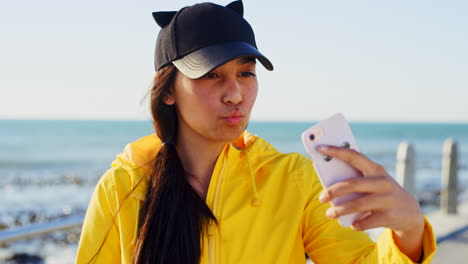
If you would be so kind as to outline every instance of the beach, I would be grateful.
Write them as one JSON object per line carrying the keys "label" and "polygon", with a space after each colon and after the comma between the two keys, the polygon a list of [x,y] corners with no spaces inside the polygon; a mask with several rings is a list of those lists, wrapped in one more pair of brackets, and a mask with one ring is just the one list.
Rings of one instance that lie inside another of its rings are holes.
{"label": "beach", "polygon": [[[115,156],[123,150],[126,144],[153,132],[151,123],[147,121],[132,121],[22,120],[0,120],[0,229],[9,229],[61,219],[71,216],[84,214],[95,185],[101,176],[109,167]],[[436,210],[441,183],[441,168],[442,146],[445,139],[452,138],[457,142],[459,155],[458,173],[461,190],[468,190],[468,124],[428,123],[352,123],[351,127],[362,152],[385,167],[390,174],[395,175],[396,152],[399,142],[408,141],[414,147],[416,154],[416,187],[417,197],[421,199],[424,212],[429,213]],[[73,263],[80,231],[78,227],[72,230],[56,232],[42,237],[10,243],[0,248],[0,263]],[[271,143],[280,151],[285,153],[296,152],[306,155],[300,139],[301,132],[316,122],[268,122],[253,121],[247,129],[253,133],[261,136]],[[461,192],[460,199],[468,201],[467,192]]]}

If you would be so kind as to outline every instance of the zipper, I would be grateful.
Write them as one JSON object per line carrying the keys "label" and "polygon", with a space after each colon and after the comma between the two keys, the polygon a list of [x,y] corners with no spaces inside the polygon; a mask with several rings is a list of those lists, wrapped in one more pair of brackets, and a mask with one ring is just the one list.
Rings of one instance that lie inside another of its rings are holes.
{"label": "zipper", "polygon": [[[216,262],[215,259],[215,243],[214,239],[215,233],[214,221],[210,219],[208,227],[208,238],[209,256],[208,260],[209,264],[213,264]],[[220,172],[218,178],[216,187],[215,194],[213,201],[213,214],[216,216],[217,207],[218,203],[218,198],[220,190],[220,187],[222,179],[226,165],[227,158],[225,157],[224,156],[223,164]]]}
{"label": "zipper", "polygon": [[214,240],[214,231],[213,222],[214,221],[210,220],[208,228],[208,236],[209,252],[209,256],[208,260],[210,264],[215,263]]}

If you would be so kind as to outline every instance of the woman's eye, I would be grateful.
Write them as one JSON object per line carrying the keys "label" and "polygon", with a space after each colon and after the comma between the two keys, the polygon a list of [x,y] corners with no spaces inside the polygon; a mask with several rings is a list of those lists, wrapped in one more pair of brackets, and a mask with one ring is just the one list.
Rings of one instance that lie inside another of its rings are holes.
{"label": "woman's eye", "polygon": [[257,75],[253,72],[243,72],[240,74],[244,77],[254,77]]}
{"label": "woman's eye", "polygon": [[218,77],[218,76],[217,74],[213,72],[210,72],[201,77],[202,78],[209,79],[213,79]]}

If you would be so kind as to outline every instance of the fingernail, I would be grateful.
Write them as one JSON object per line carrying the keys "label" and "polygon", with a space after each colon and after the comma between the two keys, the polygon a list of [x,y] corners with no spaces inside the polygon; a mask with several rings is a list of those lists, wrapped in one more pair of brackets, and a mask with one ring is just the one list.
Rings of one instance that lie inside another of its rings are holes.
{"label": "fingernail", "polygon": [[328,146],[324,145],[319,145],[317,148],[318,150],[322,151],[326,151],[330,148]]}
{"label": "fingernail", "polygon": [[319,198],[320,202],[325,203],[326,201],[326,194],[327,193],[323,192],[319,195]]}
{"label": "fingernail", "polygon": [[328,208],[326,211],[326,216],[329,218],[334,218],[333,209],[332,208]]}

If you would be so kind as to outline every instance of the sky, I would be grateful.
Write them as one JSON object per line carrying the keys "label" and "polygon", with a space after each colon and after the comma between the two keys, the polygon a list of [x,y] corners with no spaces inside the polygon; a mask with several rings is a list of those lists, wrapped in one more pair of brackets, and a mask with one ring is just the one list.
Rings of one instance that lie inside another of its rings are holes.
{"label": "sky", "polygon": [[[294,0],[283,1],[261,0],[244,0],[245,17],[254,28],[258,49],[273,62],[275,70],[270,72],[258,66],[259,94],[252,115],[252,120],[291,121],[321,120],[341,111],[350,121],[412,122],[468,122],[468,0],[418,0],[406,1],[344,0],[340,1]],[[145,99],[154,75],[154,47],[159,28],[152,18],[152,11],[172,11],[199,2],[178,0],[164,1],[92,0],[70,1],[46,0],[38,1],[5,1],[0,8],[0,119],[149,119],[148,103]],[[225,6],[232,1],[214,1]]]}

